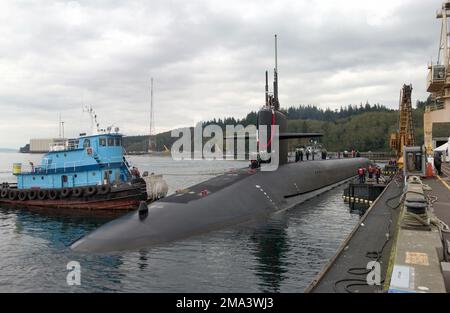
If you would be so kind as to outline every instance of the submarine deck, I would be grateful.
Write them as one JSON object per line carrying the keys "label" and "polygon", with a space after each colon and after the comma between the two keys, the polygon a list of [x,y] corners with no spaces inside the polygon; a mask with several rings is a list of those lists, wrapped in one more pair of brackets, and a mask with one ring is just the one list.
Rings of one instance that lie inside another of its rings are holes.
{"label": "submarine deck", "polygon": [[187,203],[191,201],[199,199],[211,193],[214,193],[223,189],[247,177],[256,173],[257,171],[253,169],[245,168],[237,169],[231,170],[221,175],[217,176],[193,186],[178,191],[174,194],[168,197],[162,198],[159,202],[164,202]]}

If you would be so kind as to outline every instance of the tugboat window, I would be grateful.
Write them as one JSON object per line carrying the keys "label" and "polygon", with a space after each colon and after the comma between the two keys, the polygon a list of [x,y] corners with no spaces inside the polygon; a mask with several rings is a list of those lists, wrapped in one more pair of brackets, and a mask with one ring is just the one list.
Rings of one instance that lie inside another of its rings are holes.
{"label": "tugboat window", "polygon": [[121,141],[119,137],[116,137],[115,140],[115,146],[121,146]]}
{"label": "tugboat window", "polygon": [[85,148],[90,147],[90,140],[89,139],[85,139],[83,143],[83,147]]}
{"label": "tugboat window", "polygon": [[108,146],[114,146],[114,138],[110,137],[108,139]]}
{"label": "tugboat window", "polygon": [[104,146],[102,147],[106,146],[106,138],[103,138],[103,137],[99,139],[99,142],[100,146]]}

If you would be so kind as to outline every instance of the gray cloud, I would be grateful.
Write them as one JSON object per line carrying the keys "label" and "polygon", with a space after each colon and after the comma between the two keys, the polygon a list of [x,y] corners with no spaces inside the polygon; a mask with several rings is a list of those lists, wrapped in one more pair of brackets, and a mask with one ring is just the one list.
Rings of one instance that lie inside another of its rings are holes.
{"label": "gray cloud", "polygon": [[393,107],[398,106],[398,93],[403,83],[413,83],[415,100],[426,98],[425,83],[427,62],[437,54],[440,24],[433,16],[441,4],[441,0],[322,1],[148,1],[44,1],[30,2],[5,1],[0,3],[0,127],[4,135],[0,137],[0,146],[14,147],[27,142],[30,137],[57,136],[57,118],[60,111],[65,121],[66,133],[73,136],[86,129],[90,120],[80,112],[83,104],[93,104],[103,125],[115,123],[127,134],[143,134],[148,130],[150,76],[155,77],[156,130],[162,131],[181,126],[192,125],[201,119],[229,116],[241,117],[260,106],[263,100],[264,70],[273,68],[273,33],[279,34],[280,99],[283,105],[313,104],[331,108],[368,101],[381,103]]}

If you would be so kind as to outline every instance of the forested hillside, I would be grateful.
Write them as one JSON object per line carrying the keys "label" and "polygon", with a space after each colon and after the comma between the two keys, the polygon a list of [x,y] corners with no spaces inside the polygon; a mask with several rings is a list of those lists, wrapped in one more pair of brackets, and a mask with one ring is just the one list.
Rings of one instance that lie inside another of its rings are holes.
{"label": "forested hillside", "polygon": [[[389,109],[379,104],[371,105],[367,103],[363,105],[342,107],[338,110],[322,109],[312,105],[291,107],[282,110],[289,119],[288,132],[321,132],[325,136],[320,140],[329,151],[339,151],[355,149],[361,151],[390,151],[389,144],[389,135],[398,129],[398,110]],[[423,112],[425,105],[430,104],[430,100],[416,102],[416,107],[413,111],[413,118],[417,144],[423,144]],[[257,112],[250,112],[244,119],[226,118],[221,118],[203,122],[204,125],[215,123],[221,126],[241,124],[245,126],[252,124],[256,125]],[[124,144],[127,151],[148,151],[148,136],[131,136],[124,139]],[[157,150],[163,150],[165,144],[169,149],[176,138],[171,138],[170,131],[156,135]],[[435,127],[433,132],[434,136],[440,136],[444,137],[450,135],[450,124]],[[295,145],[302,142],[293,140],[290,145]]]}

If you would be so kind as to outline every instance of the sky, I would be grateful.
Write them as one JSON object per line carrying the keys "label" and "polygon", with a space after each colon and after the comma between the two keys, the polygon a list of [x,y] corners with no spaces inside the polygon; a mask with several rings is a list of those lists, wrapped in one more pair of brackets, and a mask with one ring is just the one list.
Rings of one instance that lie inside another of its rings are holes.
{"label": "sky", "polygon": [[413,84],[413,102],[428,97],[425,88],[428,63],[437,59],[441,23],[434,16],[441,6],[442,0],[349,0],[209,1],[122,1],[114,0],[58,1],[40,0],[36,1],[6,0],[0,3],[0,147],[16,148],[29,142],[30,138],[59,137],[59,114],[64,122],[65,136],[72,137],[89,130],[90,122],[88,114],[83,112],[83,106],[93,106],[102,127],[117,126],[126,135],[148,134],[150,118],[150,78],[154,77],[155,132],[193,125],[202,120],[232,116],[240,118],[264,105],[264,71],[268,68],[271,76],[274,65],[274,34],[278,34],[278,62],[280,102],[282,107],[309,104],[334,109],[347,104],[378,103],[394,108],[398,108],[399,92],[404,83]]}

